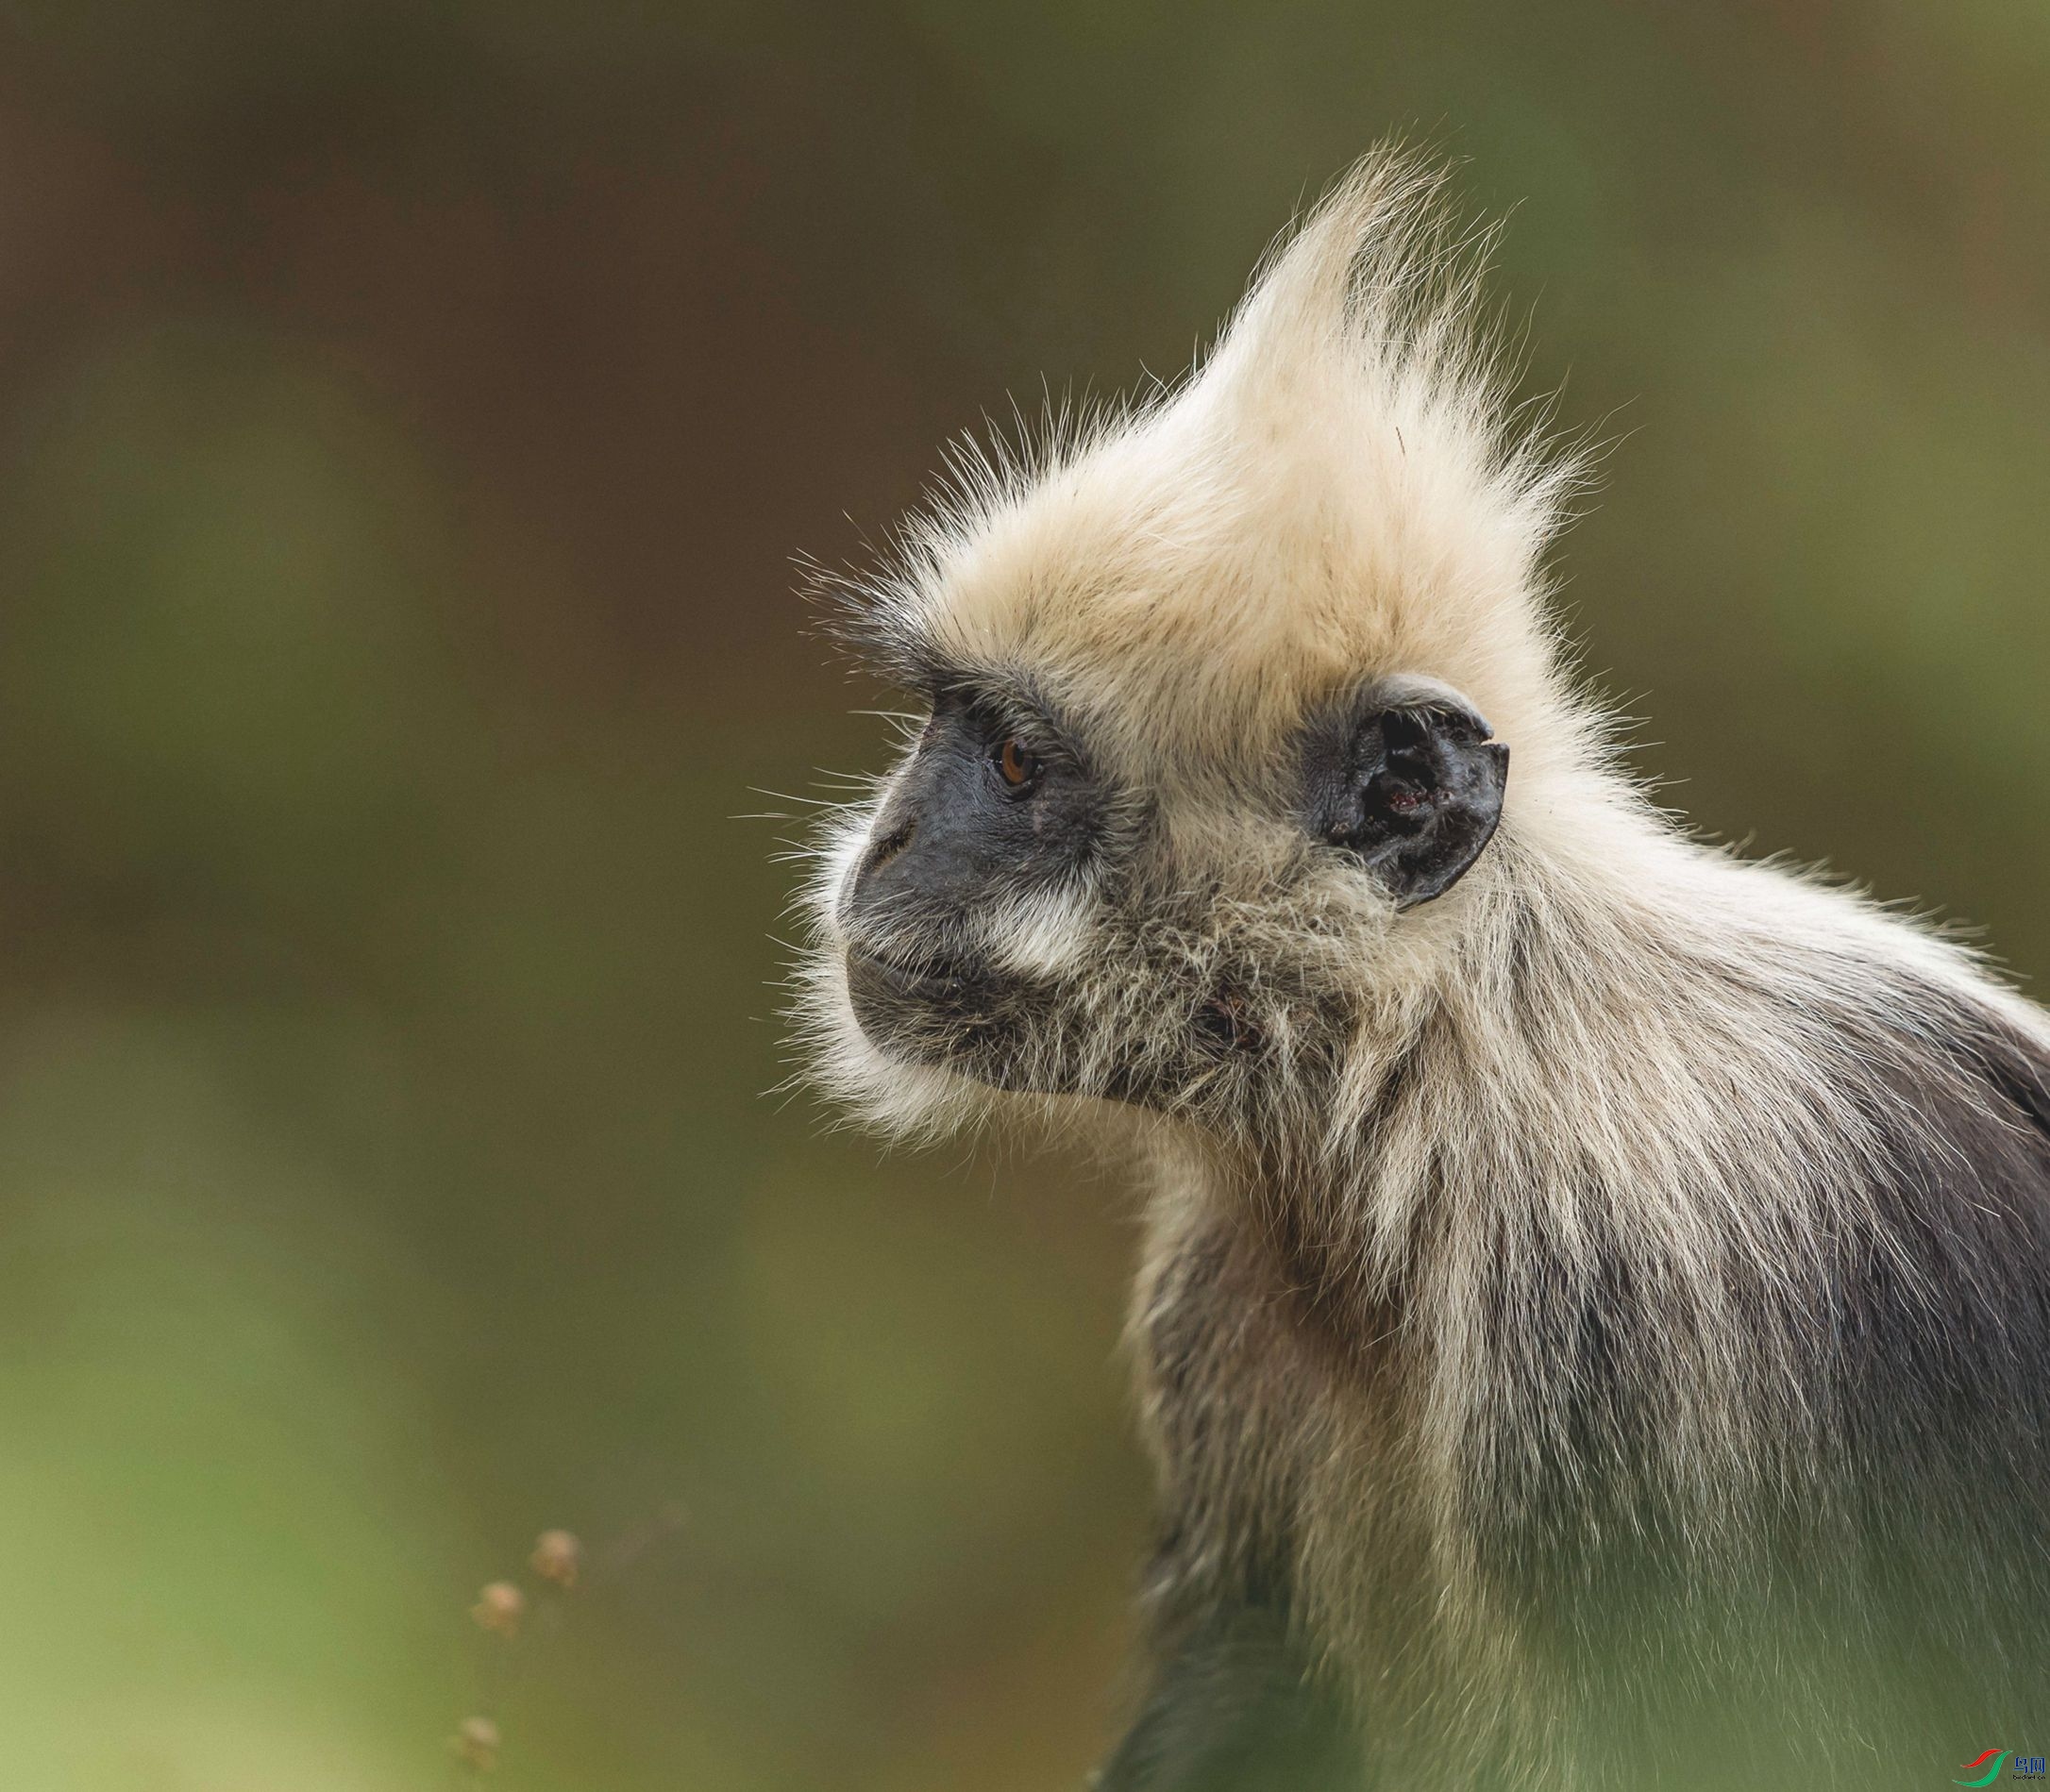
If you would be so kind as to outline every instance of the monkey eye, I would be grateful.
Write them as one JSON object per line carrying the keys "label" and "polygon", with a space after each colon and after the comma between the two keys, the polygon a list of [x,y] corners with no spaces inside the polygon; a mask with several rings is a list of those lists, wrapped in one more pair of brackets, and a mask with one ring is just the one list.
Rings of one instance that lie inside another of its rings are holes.
{"label": "monkey eye", "polygon": [[1003,740],[993,757],[999,775],[1008,788],[1014,792],[1021,793],[1036,783],[1044,768],[1041,760],[1014,736]]}

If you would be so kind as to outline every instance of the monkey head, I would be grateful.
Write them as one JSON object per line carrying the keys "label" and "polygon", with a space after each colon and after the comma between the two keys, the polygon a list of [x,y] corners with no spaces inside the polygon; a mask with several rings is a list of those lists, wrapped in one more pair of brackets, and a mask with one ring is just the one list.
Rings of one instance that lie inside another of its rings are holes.
{"label": "monkey head", "polygon": [[1565,482],[1561,468],[1507,438],[1468,343],[1470,281],[1445,254],[1419,254],[1415,170],[1386,162],[1332,200],[1274,260],[1201,370],[1173,394],[1068,432],[1034,457],[963,457],[953,494],[909,529],[894,568],[846,587],[852,634],[869,661],[919,701],[923,721],[871,798],[834,819],[809,894],[814,934],[798,1011],[828,1085],[886,1129],[948,1126],[1009,1097],[1107,1097],[1243,1135],[1283,1102],[1337,1105],[1360,1071],[1359,1043],[1488,906],[1489,863],[1512,849],[1518,805],[1506,803],[1511,743],[1525,788],[1525,742],[1571,737],[1549,727],[1552,649],[1531,597],[1537,559]]}

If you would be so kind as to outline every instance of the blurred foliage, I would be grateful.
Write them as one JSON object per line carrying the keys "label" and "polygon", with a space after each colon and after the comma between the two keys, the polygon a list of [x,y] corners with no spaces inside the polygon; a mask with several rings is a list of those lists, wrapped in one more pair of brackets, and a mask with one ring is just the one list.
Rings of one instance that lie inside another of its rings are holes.
{"label": "blurred foliage", "polygon": [[1647,722],[1640,760],[1706,827],[1979,922],[2018,972],[2050,968],[2042,494],[2050,489],[2050,11],[2001,3],[1396,0],[1385,5],[775,5],[20,0],[0,9],[0,1735],[7,1784],[68,1788],[395,1788],[442,1784],[445,1738],[482,1695],[468,1603],[550,1524],[620,1540],[678,1507],[684,1524],[584,1586],[498,1704],[505,1785],[1000,1791],[1077,1784],[1106,1735],[1146,1506],[1116,1355],[1131,1197],[1079,1164],[880,1159],[778,1084],[775,829],[731,817],[831,793],[814,767],[874,765],[882,743],[789,595],[792,552],[841,558],[916,496],[942,437],[1041,389],[1107,392],[1185,365],[1288,210],[1390,126],[1441,144],[1477,210],[1517,208],[1501,288],[1529,330],[1531,384],[1622,440],[1560,563],[1589,669]]}

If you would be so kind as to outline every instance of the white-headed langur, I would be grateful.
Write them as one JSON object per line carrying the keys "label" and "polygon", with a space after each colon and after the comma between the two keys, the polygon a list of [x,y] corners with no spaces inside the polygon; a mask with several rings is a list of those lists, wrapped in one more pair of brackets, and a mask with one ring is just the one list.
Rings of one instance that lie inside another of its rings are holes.
{"label": "white-headed langur", "polygon": [[1474,294],[1481,251],[1448,217],[1434,170],[1393,150],[1370,156],[1274,251],[1215,347],[1187,380],[1032,450],[974,457],[882,568],[840,581],[849,633],[927,719],[869,798],[831,818],[811,884],[797,1025],[819,1081],[872,1124],[908,1137],[1015,1114],[1099,1129],[1139,1162],[1148,1194],[1130,1336],[1161,1514],[1142,1596],[1148,1661],[1102,1792],[1327,1792],[1327,1788],[1927,1785],[1986,1748],[2050,1747],[2050,1020],[1954,943],[1854,895],[1691,839],[1620,763],[1612,723],[1572,681],[1548,601],[1544,552],[1582,472],[1516,410]]}

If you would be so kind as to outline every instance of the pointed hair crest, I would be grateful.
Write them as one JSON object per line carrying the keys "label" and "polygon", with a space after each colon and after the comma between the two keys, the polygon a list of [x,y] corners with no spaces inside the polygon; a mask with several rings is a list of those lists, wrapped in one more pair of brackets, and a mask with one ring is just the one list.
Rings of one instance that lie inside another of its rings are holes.
{"label": "pointed hair crest", "polygon": [[1259,762],[1311,705],[1373,676],[1423,672],[1467,690],[1499,726],[1558,719],[1554,642],[1541,606],[1540,557],[1579,469],[1508,403],[1513,372],[1479,300],[1490,233],[1467,230],[1444,199],[1445,173],[1416,156],[1385,148],[1364,159],[1270,254],[1210,356],[1183,382],[1122,405],[1049,413],[1042,432],[955,448],[947,484],[905,528],[880,574],[826,584],[847,612],[856,645],[897,682],[943,683],[949,667],[1029,667],[1039,684],[1115,735],[1151,777],[1178,762]]}

